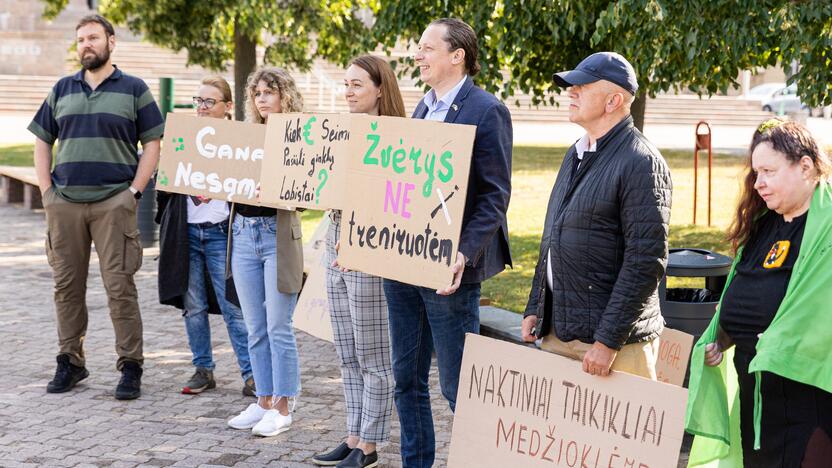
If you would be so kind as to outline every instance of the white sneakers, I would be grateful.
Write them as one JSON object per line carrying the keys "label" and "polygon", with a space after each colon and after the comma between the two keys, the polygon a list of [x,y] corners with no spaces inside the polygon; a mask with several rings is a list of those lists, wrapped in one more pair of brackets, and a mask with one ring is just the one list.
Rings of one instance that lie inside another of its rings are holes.
{"label": "white sneakers", "polygon": [[263,417],[267,411],[255,403],[252,403],[241,413],[228,421],[228,425],[232,428],[241,430],[246,429],[252,429]]}
{"label": "white sneakers", "polygon": [[292,421],[291,413],[285,416],[279,413],[279,411],[275,409],[266,410],[264,417],[252,428],[252,434],[259,436],[266,437],[274,436],[286,431],[290,428]]}
{"label": "white sneakers", "polygon": [[243,412],[228,421],[228,426],[232,428],[241,430],[246,429],[251,429],[253,435],[267,437],[274,436],[286,431],[290,428],[292,421],[291,413],[285,416],[281,414],[275,409],[265,410],[257,404],[253,403],[248,406]]}

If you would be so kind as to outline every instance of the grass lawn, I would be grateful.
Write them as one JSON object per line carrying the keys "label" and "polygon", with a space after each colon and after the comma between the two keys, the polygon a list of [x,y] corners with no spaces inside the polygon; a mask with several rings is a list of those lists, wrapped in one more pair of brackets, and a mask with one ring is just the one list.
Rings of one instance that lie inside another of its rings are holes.
{"label": "grass lawn", "polygon": [[0,165],[15,166],[33,166],[33,151],[34,145],[29,144],[27,145],[0,146]]}
{"label": "grass lawn", "polygon": [[[483,297],[491,299],[493,305],[521,313],[525,307],[539,250],[539,243],[549,195],[563,157],[567,148],[539,147],[515,147],[513,159],[512,194],[508,215],[514,267],[483,284]],[[700,159],[698,206],[697,220],[701,226],[692,226],[693,178],[693,162],[692,151],[667,150],[662,152],[670,166],[674,185],[670,235],[670,247],[699,247],[729,254],[729,246],[724,240],[724,229],[729,224],[739,188],[739,176],[743,167],[743,158],[730,155],[714,155],[713,182],[712,228],[703,227],[707,219],[706,171],[701,169],[706,163],[706,156]],[[680,286],[671,280],[671,286]]]}
{"label": "grass lawn", "polygon": [[[512,195],[508,216],[514,267],[483,284],[482,296],[491,300],[494,306],[517,312],[524,310],[534,271],[548,198],[566,148],[562,147],[515,147],[513,159]],[[706,167],[705,157],[701,157],[700,162],[697,226],[692,226],[693,180],[692,151],[667,150],[662,152],[670,166],[674,185],[670,235],[670,247],[699,247],[730,255],[729,246],[724,240],[724,230],[730,222],[739,190],[739,180],[743,167],[743,158],[719,153],[714,157],[712,198],[712,228],[704,227],[707,218]],[[0,165],[32,165],[32,145],[0,147]],[[311,235],[323,212],[307,210],[302,215],[304,234]]]}

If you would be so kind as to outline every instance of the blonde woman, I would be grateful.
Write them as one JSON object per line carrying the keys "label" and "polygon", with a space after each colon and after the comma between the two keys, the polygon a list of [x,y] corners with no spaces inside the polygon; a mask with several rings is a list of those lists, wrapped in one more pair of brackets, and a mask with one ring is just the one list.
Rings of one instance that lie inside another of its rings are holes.
{"label": "blonde woman", "polygon": [[[255,392],[248,349],[247,331],[232,280],[225,277],[226,263],[229,207],[227,201],[162,192],[157,192],[158,209],[157,220],[160,224],[160,249],[158,287],[160,303],[183,309],[183,316],[195,372],[180,390],[184,394],[197,394],[216,387],[213,371],[215,367],[212,352],[209,313],[222,314],[244,383],[242,393],[247,396],[254,396]],[[193,100],[198,117],[206,118],[230,119],[233,108],[231,88],[225,79],[219,76],[209,76],[204,78]]]}
{"label": "blonde woman", "polygon": [[[297,346],[292,323],[292,317],[301,286],[303,265],[300,220],[297,212],[251,205],[237,204],[232,206],[231,221],[232,230],[231,269],[248,331],[249,351],[258,400],[228,422],[229,426],[236,429],[249,429],[257,436],[274,436],[290,429],[292,419],[288,399],[296,397],[300,389],[300,376]],[[247,81],[247,120],[263,124],[271,113],[300,112],[304,103],[292,77],[284,70],[277,68],[263,68],[254,72]]]}

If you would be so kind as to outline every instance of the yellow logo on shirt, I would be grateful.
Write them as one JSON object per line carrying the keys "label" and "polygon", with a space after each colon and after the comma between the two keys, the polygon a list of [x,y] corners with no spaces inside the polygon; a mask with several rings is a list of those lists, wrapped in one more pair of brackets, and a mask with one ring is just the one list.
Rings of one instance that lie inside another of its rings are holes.
{"label": "yellow logo on shirt", "polygon": [[790,245],[790,241],[786,240],[782,240],[774,243],[771,248],[764,261],[763,266],[764,268],[769,269],[778,268],[782,266],[788,255]]}

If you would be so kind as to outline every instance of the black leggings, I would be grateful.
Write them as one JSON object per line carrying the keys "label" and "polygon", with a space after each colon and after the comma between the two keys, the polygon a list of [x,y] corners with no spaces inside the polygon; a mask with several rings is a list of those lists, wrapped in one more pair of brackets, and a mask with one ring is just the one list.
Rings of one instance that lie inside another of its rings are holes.
{"label": "black leggings", "polygon": [[832,395],[816,387],[800,383],[766,371],[761,374],[762,417],[761,422],[761,450],[754,450],[754,427],[753,420],[754,406],[755,374],[748,374],[748,367],[755,354],[753,349],[738,346],[735,351],[734,362],[739,378],[741,429],[744,465],[748,468],[793,468],[826,467],[832,466],[832,458],[823,458],[824,451],[832,450]]}

